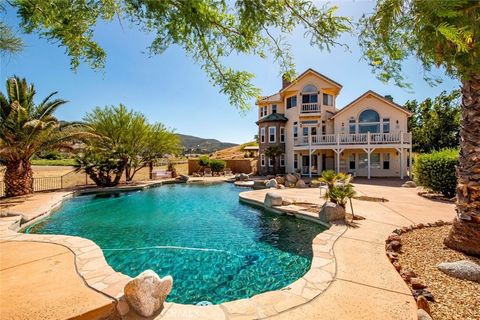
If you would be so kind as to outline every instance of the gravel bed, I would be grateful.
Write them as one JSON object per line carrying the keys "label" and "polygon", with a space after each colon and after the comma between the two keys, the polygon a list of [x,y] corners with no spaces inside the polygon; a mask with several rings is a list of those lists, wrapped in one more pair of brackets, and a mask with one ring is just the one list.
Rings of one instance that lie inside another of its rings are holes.
{"label": "gravel bed", "polygon": [[443,240],[448,234],[451,226],[443,226],[441,227],[430,227],[416,230],[402,234],[402,248],[399,260],[403,270],[412,270],[423,283],[428,286],[428,290],[432,293],[435,299],[435,303],[430,303],[431,315],[434,320],[454,320],[458,319],[467,320],[476,320],[480,319],[480,284],[470,281],[458,279],[447,275],[437,269],[436,266],[442,262],[451,262],[461,260],[470,260],[476,263],[480,264],[480,259],[468,256],[448,248],[443,245]]}

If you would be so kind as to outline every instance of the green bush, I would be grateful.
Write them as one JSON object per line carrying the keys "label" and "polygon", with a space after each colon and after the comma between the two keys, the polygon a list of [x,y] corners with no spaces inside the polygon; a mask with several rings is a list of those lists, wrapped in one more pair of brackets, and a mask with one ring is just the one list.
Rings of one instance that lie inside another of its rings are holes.
{"label": "green bush", "polygon": [[440,151],[436,151],[431,153],[418,155],[415,160],[414,171],[414,179],[416,183],[434,192],[439,192],[448,197],[453,197],[456,192],[456,186],[457,182],[456,175],[456,165],[458,165],[458,157],[459,155],[458,150],[452,149],[447,149]]}
{"label": "green bush", "polygon": [[208,167],[210,164],[210,158],[207,156],[201,156],[200,158],[199,156],[198,162],[199,166],[204,167]]}
{"label": "green bush", "polygon": [[210,160],[210,167],[213,172],[221,172],[225,168],[226,162],[222,160]]}

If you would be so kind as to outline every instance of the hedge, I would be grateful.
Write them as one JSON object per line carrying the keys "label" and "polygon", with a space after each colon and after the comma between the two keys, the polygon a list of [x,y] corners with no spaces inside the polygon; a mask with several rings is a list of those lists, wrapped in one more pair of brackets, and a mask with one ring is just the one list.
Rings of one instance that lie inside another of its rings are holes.
{"label": "hedge", "polygon": [[210,167],[213,172],[220,172],[225,168],[226,162],[222,160],[210,160],[210,164],[209,162]]}
{"label": "hedge", "polygon": [[458,164],[459,151],[455,149],[446,149],[441,151],[435,151],[431,153],[418,155],[415,160],[414,168],[414,179],[416,183],[432,191],[441,193],[447,197],[452,197],[455,195],[457,182],[456,173],[456,167]]}

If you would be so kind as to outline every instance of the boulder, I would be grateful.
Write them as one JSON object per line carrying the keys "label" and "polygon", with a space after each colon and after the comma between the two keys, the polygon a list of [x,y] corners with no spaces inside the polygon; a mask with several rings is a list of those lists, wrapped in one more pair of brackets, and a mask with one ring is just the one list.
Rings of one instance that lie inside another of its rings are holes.
{"label": "boulder", "polygon": [[285,186],[291,188],[295,187],[295,183],[287,181],[285,182]]}
{"label": "boulder", "polygon": [[277,186],[277,181],[275,179],[272,179],[268,180],[265,184],[267,188],[276,188]]}
{"label": "boulder", "polygon": [[268,208],[270,208],[274,206],[282,206],[283,202],[283,200],[281,196],[277,194],[270,192],[269,192],[265,195],[264,202],[264,206]]}
{"label": "boulder", "polygon": [[426,298],[428,301],[435,302],[435,300],[431,292],[426,289],[415,289],[417,290],[412,290],[412,293],[415,298],[418,299],[418,297],[422,296]]}
{"label": "boulder", "polygon": [[390,242],[389,242],[386,248],[387,251],[391,251],[398,252],[402,246],[401,242],[399,241],[392,241]]}
{"label": "boulder", "polygon": [[287,174],[285,178],[286,182],[288,182],[290,184],[295,184],[297,182],[298,178],[294,175],[289,173],[290,174]]}
{"label": "boulder", "polygon": [[240,174],[235,175],[235,180],[238,181],[243,181],[249,179],[249,175],[244,173],[240,173]]}
{"label": "boulder", "polygon": [[427,287],[425,284],[421,282],[418,278],[414,277],[413,276],[410,280],[410,283],[412,287],[412,289],[423,289]]}
{"label": "boulder", "polygon": [[448,262],[440,263],[437,267],[438,269],[448,275],[461,279],[468,280],[480,283],[480,265],[477,264],[471,261],[465,260],[461,260],[454,262]]}
{"label": "boulder", "polygon": [[417,186],[415,182],[413,181],[406,181],[403,185],[402,183],[402,187],[409,188],[416,188]]}
{"label": "boulder", "polygon": [[410,282],[411,278],[412,278],[416,277],[416,273],[410,270],[402,270],[400,273],[401,276],[406,282]]}
{"label": "boulder", "polygon": [[431,316],[424,310],[422,309],[418,309],[417,312],[417,319],[420,320],[432,320]]}
{"label": "boulder", "polygon": [[297,181],[295,185],[295,188],[306,188],[306,186],[305,182],[301,179],[297,180]]}
{"label": "boulder", "polygon": [[418,310],[419,309],[421,309],[425,311],[430,315],[431,313],[428,301],[425,297],[420,295],[420,297],[419,295],[416,301]]}
{"label": "boulder", "polygon": [[281,176],[278,176],[274,179],[276,180],[278,184],[285,184],[285,178]]}
{"label": "boulder", "polygon": [[268,180],[275,179],[275,176],[273,175],[267,175],[266,178]]}
{"label": "boulder", "polygon": [[297,180],[301,179],[301,175],[299,173],[295,173],[293,174],[297,179]]}
{"label": "boulder", "polygon": [[260,189],[264,189],[266,188],[265,183],[263,180],[254,180],[253,183],[253,189],[257,190]]}
{"label": "boulder", "polygon": [[387,243],[394,241],[398,241],[401,242],[401,238],[398,234],[394,233],[392,233],[386,240]]}
{"label": "boulder", "polygon": [[278,184],[277,187],[279,189],[285,189],[285,186],[282,184]]}
{"label": "boulder", "polygon": [[328,202],[325,202],[320,211],[319,215],[319,219],[324,222],[328,223],[332,221],[339,220],[344,220],[345,218],[345,209],[339,205],[335,203],[326,201]]}
{"label": "boulder", "polygon": [[140,315],[144,317],[150,317],[163,308],[164,301],[172,289],[173,284],[173,280],[171,276],[167,276],[161,279],[153,270],[146,270],[128,282],[125,286],[124,291],[125,297],[129,305]]}
{"label": "boulder", "polygon": [[189,179],[189,176],[185,175],[181,175],[176,178],[178,181],[186,183]]}

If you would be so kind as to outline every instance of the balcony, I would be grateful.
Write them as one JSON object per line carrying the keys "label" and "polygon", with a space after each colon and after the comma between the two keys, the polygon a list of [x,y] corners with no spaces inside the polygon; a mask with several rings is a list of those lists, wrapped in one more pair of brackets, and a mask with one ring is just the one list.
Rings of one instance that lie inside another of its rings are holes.
{"label": "balcony", "polygon": [[302,103],[301,106],[300,112],[303,113],[320,113],[320,104],[318,103]]}
{"label": "balcony", "polygon": [[371,146],[390,145],[394,144],[411,146],[411,133],[401,132],[395,133],[373,133],[351,134],[331,134],[311,136],[300,136],[294,140],[294,145],[297,146],[350,146],[354,145],[363,146]]}

